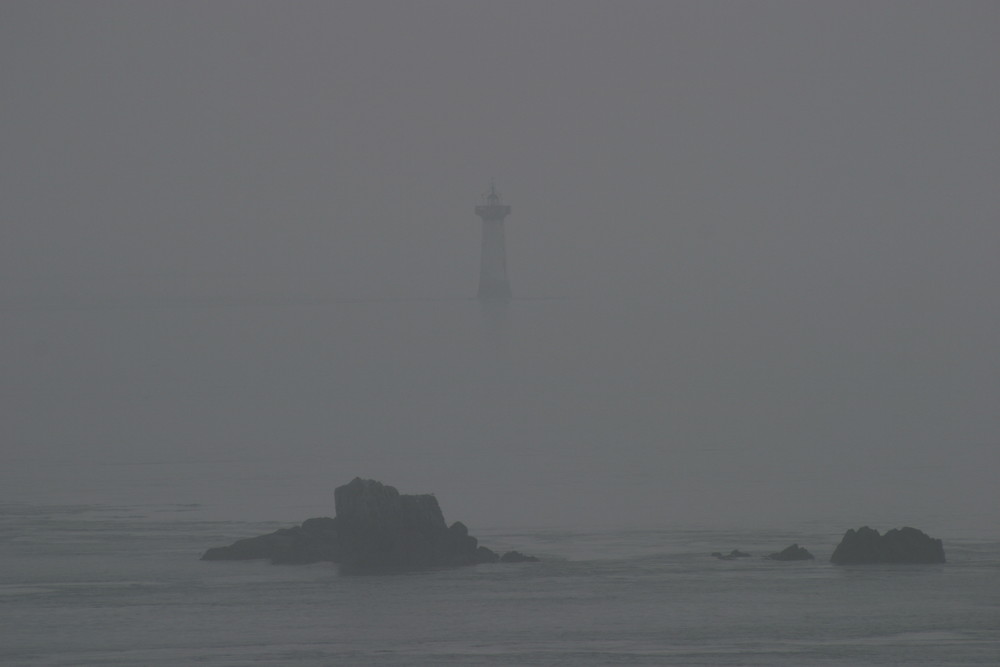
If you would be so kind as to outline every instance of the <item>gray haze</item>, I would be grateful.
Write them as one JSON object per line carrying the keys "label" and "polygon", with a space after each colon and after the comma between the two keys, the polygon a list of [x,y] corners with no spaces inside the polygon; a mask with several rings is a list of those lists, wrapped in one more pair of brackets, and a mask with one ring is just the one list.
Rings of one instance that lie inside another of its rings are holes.
{"label": "gray haze", "polygon": [[[908,522],[927,528],[1000,521],[1000,260],[1000,4],[993,2],[7,2],[0,4],[0,436],[5,500],[202,502],[232,517],[295,520],[332,511],[332,489],[356,475],[378,478],[407,492],[436,491],[448,518],[495,525],[766,523],[833,516],[888,527]],[[506,228],[513,301],[504,313],[483,312],[475,300],[481,224],[472,211],[492,176],[513,210]]]}

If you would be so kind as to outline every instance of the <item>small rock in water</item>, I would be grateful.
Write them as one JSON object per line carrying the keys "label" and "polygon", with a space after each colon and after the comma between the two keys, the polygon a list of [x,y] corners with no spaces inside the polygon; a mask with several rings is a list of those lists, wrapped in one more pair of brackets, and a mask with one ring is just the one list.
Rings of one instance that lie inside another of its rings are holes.
{"label": "small rock in water", "polygon": [[511,550],[503,554],[500,558],[500,562],[507,563],[534,562],[539,562],[539,558],[523,554],[515,550]]}
{"label": "small rock in water", "polygon": [[768,559],[782,561],[788,561],[811,560],[815,557],[807,550],[797,544],[793,544],[779,552],[773,553],[767,556]]}

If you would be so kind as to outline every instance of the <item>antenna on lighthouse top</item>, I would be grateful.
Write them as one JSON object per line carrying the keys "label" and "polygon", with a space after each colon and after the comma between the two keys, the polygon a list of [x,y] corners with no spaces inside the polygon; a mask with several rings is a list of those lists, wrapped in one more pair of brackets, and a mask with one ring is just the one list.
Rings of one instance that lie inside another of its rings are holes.
{"label": "antenna on lighthouse top", "polygon": [[495,186],[495,182],[493,178],[491,178],[490,189],[490,193],[486,196],[486,200],[490,206],[499,204],[500,200],[500,194],[496,192]]}

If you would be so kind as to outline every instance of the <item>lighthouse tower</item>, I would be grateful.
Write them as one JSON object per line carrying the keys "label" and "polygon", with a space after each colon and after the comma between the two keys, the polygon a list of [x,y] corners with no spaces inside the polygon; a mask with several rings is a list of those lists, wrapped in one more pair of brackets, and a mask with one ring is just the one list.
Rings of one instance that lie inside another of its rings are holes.
{"label": "lighthouse tower", "polygon": [[512,296],[507,276],[504,221],[511,211],[511,206],[501,204],[501,198],[492,183],[490,191],[485,197],[485,205],[475,206],[475,214],[482,219],[482,232],[481,265],[478,293],[478,299],[485,301],[508,300]]}

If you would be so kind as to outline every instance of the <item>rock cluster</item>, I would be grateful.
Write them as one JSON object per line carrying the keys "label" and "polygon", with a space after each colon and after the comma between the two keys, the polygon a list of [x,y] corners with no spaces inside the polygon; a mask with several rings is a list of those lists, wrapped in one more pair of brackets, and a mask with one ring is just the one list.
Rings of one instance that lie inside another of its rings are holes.
{"label": "rock cluster", "polygon": [[299,526],[279,530],[266,535],[239,540],[231,545],[207,549],[201,560],[232,560],[265,559],[278,564],[304,564],[327,561],[340,564],[341,572],[363,572],[468,565],[481,563],[534,561],[538,559],[512,551],[501,556],[478,543],[461,521],[447,526],[436,498],[431,494],[401,495],[395,488],[376,481],[356,478],[348,484],[335,489],[336,518],[310,518]]}
{"label": "rock cluster", "polygon": [[890,563],[945,563],[945,556],[941,540],[932,538],[921,531],[910,527],[889,530],[884,536],[877,531],[865,525],[857,530],[849,529],[836,548],[830,560],[835,564]]}
{"label": "rock cluster", "polygon": [[[867,526],[854,530],[848,530],[832,554],[830,561],[835,565],[876,563],[899,564],[911,563],[915,564],[938,563],[946,563],[942,541],[931,537],[919,530],[911,527],[890,530],[884,535]],[[806,549],[795,543],[780,551],[764,556],[765,559],[780,561],[792,561],[813,560],[814,556]],[[735,549],[728,553],[712,552],[712,556],[721,560],[732,560],[751,555]]]}

